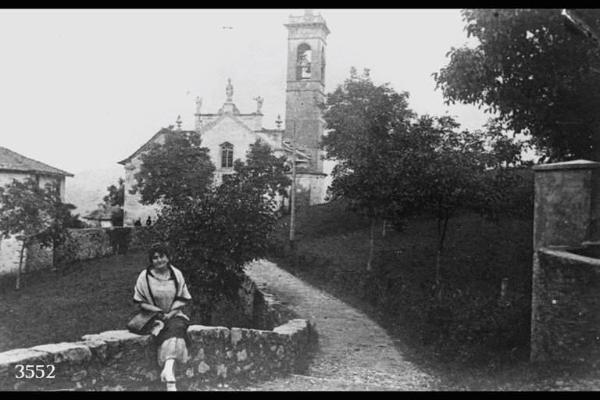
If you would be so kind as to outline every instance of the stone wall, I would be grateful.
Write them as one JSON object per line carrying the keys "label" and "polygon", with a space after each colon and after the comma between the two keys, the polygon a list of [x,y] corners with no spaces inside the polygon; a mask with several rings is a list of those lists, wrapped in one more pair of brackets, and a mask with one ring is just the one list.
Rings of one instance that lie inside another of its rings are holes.
{"label": "stone wall", "polygon": [[[165,385],[159,382],[159,369],[156,363],[156,348],[150,335],[141,336],[121,330],[83,336],[80,342],[50,344],[24,349],[16,349],[0,353],[0,390],[163,390]],[[178,390],[200,390],[205,384],[267,379],[285,374],[302,372],[310,349],[316,338],[314,328],[307,320],[295,319],[270,331],[193,325],[187,330],[191,338],[190,360],[185,366],[177,371]],[[19,365],[28,366],[40,366],[38,376],[46,375],[54,369],[54,378],[15,378],[21,375],[28,376],[32,373],[21,372]]]}
{"label": "stone wall", "polygon": [[59,257],[67,262],[79,261],[93,259],[108,256],[114,254],[113,244],[107,228],[88,228],[86,229],[69,229],[70,238],[56,251],[61,255]]}
{"label": "stone wall", "polygon": [[597,254],[587,257],[572,253],[582,249],[585,242],[597,241],[600,237],[600,163],[583,160],[534,166],[535,178],[532,297],[531,332],[531,347],[530,360],[535,361],[584,361],[598,355],[600,343],[600,307],[600,295],[598,277],[600,262]]}
{"label": "stone wall", "polygon": [[536,293],[535,334],[532,338],[532,352],[535,361],[569,361],[584,362],[598,360],[600,355],[600,260],[572,253],[576,248],[569,251],[543,248],[538,251],[539,267],[537,278],[533,284]]}
{"label": "stone wall", "polygon": [[[53,265],[53,256],[54,251],[52,247],[43,247],[34,242],[27,247],[23,259],[23,272],[26,273],[55,268],[74,262],[88,260],[123,253],[129,250],[138,250],[145,249],[152,243],[159,240],[153,232],[152,227],[137,227],[92,228],[82,229],[69,229],[70,239],[56,249],[56,265]],[[18,267],[21,242],[14,238],[0,240],[0,277],[16,275]]]}

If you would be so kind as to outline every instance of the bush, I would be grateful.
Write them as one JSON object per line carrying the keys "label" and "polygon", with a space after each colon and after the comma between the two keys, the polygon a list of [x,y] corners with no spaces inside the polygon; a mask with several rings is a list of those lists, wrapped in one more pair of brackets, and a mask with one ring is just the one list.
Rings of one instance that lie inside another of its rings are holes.
{"label": "bush", "polygon": [[[228,183],[222,185],[200,201],[190,204],[185,208],[171,207],[164,210],[155,225],[156,230],[167,242],[174,251],[174,263],[186,273],[195,303],[201,309],[206,309],[203,319],[213,312],[206,308],[223,296],[232,300],[236,298],[243,275],[244,263],[265,255],[268,244],[268,237],[275,220],[274,213],[268,208],[269,204],[252,197],[251,193]],[[204,296],[195,296],[200,292]]]}
{"label": "bush", "polygon": [[[283,161],[273,158],[267,145],[254,144],[248,156],[248,166],[236,159],[235,172],[219,186],[211,188],[199,198],[177,203],[164,207],[154,227],[158,236],[163,238],[174,251],[173,261],[187,274],[194,303],[203,311],[202,319],[223,313],[215,313],[211,306],[224,297],[234,302],[237,298],[237,292],[242,282],[244,265],[248,262],[265,256],[270,245],[270,237],[277,220],[275,202],[275,194],[282,191],[287,179],[283,173]],[[229,314],[240,305],[236,305],[224,314]]]}

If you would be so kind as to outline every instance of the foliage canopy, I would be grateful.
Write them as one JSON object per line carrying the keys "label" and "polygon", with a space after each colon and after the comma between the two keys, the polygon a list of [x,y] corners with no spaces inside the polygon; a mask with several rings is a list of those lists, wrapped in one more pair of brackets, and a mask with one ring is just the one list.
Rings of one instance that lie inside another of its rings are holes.
{"label": "foliage canopy", "polygon": [[[466,34],[479,40],[476,47],[452,48],[449,52],[449,64],[433,75],[448,103],[460,102],[479,105],[494,113],[514,131],[530,133],[535,146],[551,161],[584,158],[600,161],[600,72],[600,49],[592,41],[569,30],[559,9],[470,9],[462,11]],[[594,28],[600,27],[600,10],[582,10],[581,14],[586,16],[586,22]]]}
{"label": "foliage canopy", "polygon": [[164,143],[152,143],[150,150],[141,155],[141,165],[139,170],[135,175],[136,183],[132,189],[132,193],[140,192],[142,203],[147,204],[160,203],[169,205],[178,204],[183,204],[192,199],[200,197],[211,185],[215,168],[210,159],[208,147],[201,147],[201,138],[197,134],[179,131],[169,131],[164,136]]}

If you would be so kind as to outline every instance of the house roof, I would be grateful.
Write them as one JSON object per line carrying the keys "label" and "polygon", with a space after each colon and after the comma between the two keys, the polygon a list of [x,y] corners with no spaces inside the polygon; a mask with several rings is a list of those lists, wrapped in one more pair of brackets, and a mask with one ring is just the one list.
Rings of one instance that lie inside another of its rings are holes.
{"label": "house roof", "polygon": [[120,207],[116,206],[105,209],[101,208],[95,210],[91,212],[87,215],[83,217],[84,219],[93,220],[111,220],[113,211],[116,211],[120,209]]}
{"label": "house roof", "polygon": [[5,171],[29,173],[35,173],[45,175],[56,175],[73,177],[74,175],[70,173],[29,158],[8,149],[0,146],[0,171]]}

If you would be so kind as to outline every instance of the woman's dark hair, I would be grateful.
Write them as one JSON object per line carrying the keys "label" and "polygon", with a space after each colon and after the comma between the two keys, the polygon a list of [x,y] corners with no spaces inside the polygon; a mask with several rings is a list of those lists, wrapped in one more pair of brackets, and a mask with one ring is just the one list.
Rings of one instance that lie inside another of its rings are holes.
{"label": "woman's dark hair", "polygon": [[156,253],[167,256],[170,260],[170,255],[169,250],[167,246],[161,243],[156,243],[151,246],[148,252],[148,259],[151,266],[152,264],[152,260],[155,253]]}

